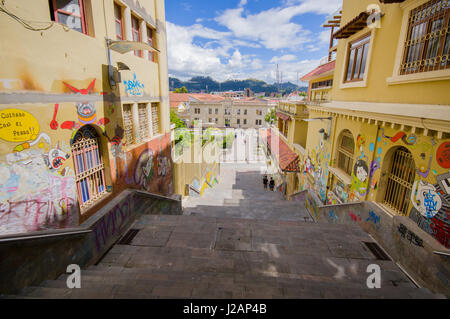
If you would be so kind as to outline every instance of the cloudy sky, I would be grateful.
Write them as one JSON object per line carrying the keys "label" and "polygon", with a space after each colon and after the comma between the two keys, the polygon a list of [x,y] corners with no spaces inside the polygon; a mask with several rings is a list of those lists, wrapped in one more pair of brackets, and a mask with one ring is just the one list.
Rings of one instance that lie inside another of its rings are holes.
{"label": "cloudy sky", "polygon": [[283,82],[289,81],[296,83],[297,71],[300,77],[318,65],[320,58],[326,56],[329,43],[330,29],[320,27],[326,18],[340,7],[342,0],[165,0],[166,12],[169,66],[169,75],[185,80],[197,75],[210,76],[216,80],[256,78],[271,83],[276,82],[276,63],[283,74]]}

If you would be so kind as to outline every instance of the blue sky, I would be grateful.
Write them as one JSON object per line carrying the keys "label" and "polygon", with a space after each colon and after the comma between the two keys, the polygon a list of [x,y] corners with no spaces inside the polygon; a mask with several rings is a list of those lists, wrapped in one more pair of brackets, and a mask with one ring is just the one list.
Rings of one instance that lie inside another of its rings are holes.
{"label": "blue sky", "polygon": [[210,76],[216,80],[256,78],[271,83],[276,82],[276,63],[283,74],[283,82],[288,81],[296,83],[297,73],[302,76],[318,65],[321,58],[327,55],[330,33],[330,29],[320,27],[326,18],[341,6],[342,0],[194,0],[165,0],[166,13],[169,67],[169,75],[185,80],[197,75]]}

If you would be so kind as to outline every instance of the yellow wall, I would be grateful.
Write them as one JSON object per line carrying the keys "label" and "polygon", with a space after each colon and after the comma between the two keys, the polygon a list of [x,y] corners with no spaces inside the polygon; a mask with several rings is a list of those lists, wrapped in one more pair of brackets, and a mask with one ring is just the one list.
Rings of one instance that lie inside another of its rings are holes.
{"label": "yellow wall", "polygon": [[[164,1],[160,0],[142,1],[138,6],[136,1],[126,0],[118,1],[121,5],[130,4],[132,12],[157,28],[154,37],[155,46],[161,51],[156,63],[134,56],[133,52],[122,54],[112,51],[112,63],[117,73],[117,61],[126,64],[131,70],[121,71],[121,82],[115,88],[109,85],[107,67],[108,62],[105,37],[116,39],[114,22],[113,1],[86,1],[91,16],[88,36],[51,20],[48,0],[27,1],[23,0],[13,0],[3,3],[5,9],[27,21],[35,28],[49,28],[45,30],[29,30],[4,12],[0,13],[0,27],[3,31],[0,47],[0,60],[2,64],[0,77],[0,212],[18,216],[18,221],[11,225],[5,224],[0,225],[0,233],[31,231],[38,230],[45,225],[58,228],[76,225],[91,215],[97,207],[91,207],[83,216],[79,216],[72,155],[70,146],[74,134],[85,124],[77,112],[77,105],[86,104],[93,108],[94,119],[91,124],[99,135],[101,151],[105,168],[106,186],[113,186],[109,196],[114,196],[125,187],[139,187],[149,191],[169,193],[172,186],[170,165],[170,129],[168,95]],[[122,104],[147,103],[159,103],[160,132],[137,145],[127,141],[123,134]],[[153,160],[155,175],[151,182],[141,182],[138,167],[143,153],[150,154],[148,158]],[[58,167],[47,166],[46,162],[58,150],[64,164]],[[114,144],[113,137],[121,137],[119,146]]]}
{"label": "yellow wall", "polygon": [[[368,71],[367,87],[349,88],[341,89],[342,77],[346,62],[345,50],[349,42],[369,32],[368,26],[347,39],[340,39],[338,43],[334,83],[332,92],[333,100],[340,101],[356,101],[423,104],[441,104],[450,105],[450,79],[444,80],[388,85],[387,81],[393,74],[395,58],[399,41],[405,41],[400,35],[403,13],[404,11],[399,4],[382,4],[376,1],[385,15],[381,19],[381,27],[376,29],[373,38],[373,48],[369,63],[366,67]],[[366,9],[368,5],[375,2],[369,0],[344,0],[341,27]],[[450,68],[445,71],[447,79],[450,75]],[[418,6],[426,1],[416,1]],[[407,0],[405,5],[415,1]]]}

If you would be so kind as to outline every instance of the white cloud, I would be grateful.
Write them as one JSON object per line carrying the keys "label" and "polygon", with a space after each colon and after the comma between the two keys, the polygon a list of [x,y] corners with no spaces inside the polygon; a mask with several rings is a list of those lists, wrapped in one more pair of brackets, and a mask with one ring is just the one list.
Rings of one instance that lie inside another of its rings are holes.
{"label": "white cloud", "polygon": [[246,0],[241,0],[239,4],[238,3],[238,7],[242,7],[246,5],[248,1]]}

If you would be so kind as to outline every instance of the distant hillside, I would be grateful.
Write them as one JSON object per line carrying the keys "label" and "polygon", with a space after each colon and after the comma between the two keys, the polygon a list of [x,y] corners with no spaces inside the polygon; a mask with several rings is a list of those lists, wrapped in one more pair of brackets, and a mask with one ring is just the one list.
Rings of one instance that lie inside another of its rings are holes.
{"label": "distant hillside", "polygon": [[[263,92],[268,95],[273,92],[277,92],[277,88],[276,84],[268,84],[263,81],[254,79],[238,80],[228,80],[224,82],[218,82],[209,77],[196,76],[187,81],[182,81],[176,78],[169,77],[170,90],[173,90],[185,86],[189,92],[194,93],[203,92],[243,91],[245,88],[249,88],[256,93],[261,93]],[[280,89],[283,93],[288,94],[296,90],[306,92],[308,87],[298,87],[292,83],[288,82],[280,84]]]}

